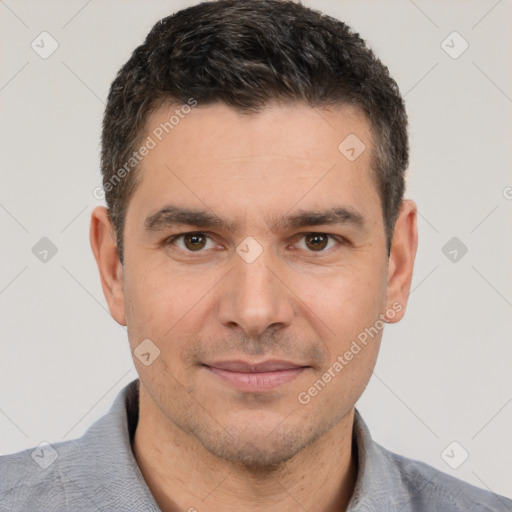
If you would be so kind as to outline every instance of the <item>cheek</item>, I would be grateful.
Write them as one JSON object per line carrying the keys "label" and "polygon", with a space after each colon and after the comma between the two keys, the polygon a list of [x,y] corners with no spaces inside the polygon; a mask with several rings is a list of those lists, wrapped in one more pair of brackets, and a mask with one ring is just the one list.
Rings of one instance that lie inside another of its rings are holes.
{"label": "cheek", "polygon": [[379,265],[375,264],[359,267],[354,265],[341,267],[328,275],[321,276],[302,276],[296,280],[294,288],[303,306],[303,314],[307,316],[317,324],[323,324],[322,332],[335,344],[344,341],[348,337],[357,336],[360,330],[373,324],[380,314],[384,311],[386,302],[386,270]]}
{"label": "cheek", "polygon": [[169,290],[166,278],[162,279],[162,265],[147,267],[134,267],[128,268],[125,274],[124,292],[126,301],[126,315],[131,344],[137,344],[142,339],[149,338],[160,346],[161,330],[165,327],[162,323],[164,318],[167,318],[167,330],[172,320],[172,313],[174,309],[172,302],[172,295]]}
{"label": "cheek", "polygon": [[384,326],[381,316],[385,311],[386,303],[386,273],[374,268],[365,272],[356,271],[339,273],[337,279],[331,279],[321,292],[304,287],[302,292],[305,298],[304,302],[314,314],[304,309],[304,313],[316,327],[318,333],[329,353],[328,360],[311,378],[310,382],[302,389],[298,399],[301,404],[307,403],[320,415],[325,415],[325,411],[332,411],[328,414],[341,416],[349,411],[342,406],[350,406],[358,400],[366,387],[374,369]]}
{"label": "cheek", "polygon": [[[201,310],[200,295],[204,295],[200,285],[193,286],[188,282],[180,281],[159,265],[158,269],[154,267],[149,271],[145,270],[132,274],[138,278],[125,280],[126,313],[128,337],[133,359],[139,375],[157,403],[166,404],[169,396],[177,396],[188,388],[188,376],[187,369],[180,356],[187,346],[193,334],[191,326],[198,326],[196,319]],[[156,355],[154,360],[148,366],[136,355],[142,351],[137,347],[148,346],[141,343],[148,339],[155,345],[149,345],[151,356]]]}
{"label": "cheek", "polygon": [[[207,301],[207,296],[218,280],[218,276],[207,272],[195,275],[181,274],[167,260],[157,264],[134,269],[126,275],[124,291],[126,302],[126,314],[130,339],[130,343],[135,344],[146,338],[153,340],[163,350],[179,351],[180,338],[184,338],[191,325],[198,325],[197,320],[198,315],[202,312]],[[172,345],[167,341],[172,339]]]}

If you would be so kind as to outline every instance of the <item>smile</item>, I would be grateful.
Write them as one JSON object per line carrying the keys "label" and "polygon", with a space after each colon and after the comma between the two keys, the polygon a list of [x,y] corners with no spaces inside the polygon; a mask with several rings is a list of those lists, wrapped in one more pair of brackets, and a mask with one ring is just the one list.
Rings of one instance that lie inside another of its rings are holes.
{"label": "smile", "polygon": [[269,361],[258,364],[252,364],[241,361],[228,361],[209,364],[203,366],[212,374],[225,383],[241,391],[250,392],[260,392],[272,390],[293,380],[309,367],[296,365],[292,363],[279,361]]}

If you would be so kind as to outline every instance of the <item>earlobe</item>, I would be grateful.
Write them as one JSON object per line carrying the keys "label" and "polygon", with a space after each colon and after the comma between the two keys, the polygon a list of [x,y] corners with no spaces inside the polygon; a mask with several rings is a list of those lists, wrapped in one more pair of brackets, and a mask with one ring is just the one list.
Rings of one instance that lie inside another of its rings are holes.
{"label": "earlobe", "polygon": [[410,200],[403,200],[399,215],[395,225],[388,270],[387,306],[387,310],[393,310],[397,313],[387,320],[390,323],[397,323],[404,315],[410,291],[414,264],[417,248],[418,241],[417,224],[417,208],[415,203]]}
{"label": "earlobe", "polygon": [[99,270],[102,288],[106,300],[112,317],[121,325],[126,325],[124,303],[123,280],[123,268],[120,261],[114,234],[114,230],[109,218],[107,209],[104,207],[96,207],[91,215],[90,232],[90,244]]}

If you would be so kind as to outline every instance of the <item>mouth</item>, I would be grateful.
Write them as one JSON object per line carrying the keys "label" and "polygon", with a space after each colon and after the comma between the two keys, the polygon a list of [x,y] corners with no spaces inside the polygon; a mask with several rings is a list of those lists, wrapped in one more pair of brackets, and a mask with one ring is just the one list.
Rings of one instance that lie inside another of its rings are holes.
{"label": "mouth", "polygon": [[295,379],[310,367],[296,364],[291,362],[278,360],[271,360],[258,363],[254,363],[238,360],[233,361],[221,361],[204,364],[203,365],[213,376],[219,379],[224,383],[241,391],[250,392],[262,392],[275,389]]}

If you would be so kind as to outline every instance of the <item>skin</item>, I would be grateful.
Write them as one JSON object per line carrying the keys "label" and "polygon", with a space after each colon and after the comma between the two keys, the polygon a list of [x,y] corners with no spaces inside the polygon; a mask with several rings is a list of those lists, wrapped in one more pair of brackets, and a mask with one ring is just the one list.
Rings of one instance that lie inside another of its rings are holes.
{"label": "skin", "polygon": [[[379,194],[370,169],[372,138],[365,116],[352,107],[314,109],[302,104],[270,105],[257,115],[242,115],[221,103],[195,108],[141,161],[140,182],[128,205],[124,235],[125,265],[119,262],[113,228],[104,207],[95,208],[91,221],[91,244],[100,272],[103,290],[113,319],[127,326],[132,353],[144,339],[151,339],[161,353],[148,367],[133,357],[140,379],[140,414],[133,450],[142,473],[161,510],[239,511],[346,510],[358,475],[351,443],[354,406],[368,383],[376,361],[382,330],[307,404],[300,403],[297,396],[311,387],[351,345],[357,336],[398,303],[402,309],[386,321],[399,322],[406,309],[417,245],[416,207],[412,201],[404,201],[396,224],[391,254],[388,258]],[[206,362],[236,359],[254,362],[279,359],[308,367],[292,380],[272,390],[247,392],[229,385],[202,365]],[[153,232],[144,229],[144,220],[167,204],[207,210],[238,224],[233,232],[217,227],[205,230],[192,226],[169,226]],[[365,225],[342,224],[272,229],[273,219],[305,210],[321,209],[339,205],[360,212]],[[364,142],[366,149],[353,163],[340,153],[337,146],[351,133]],[[263,251],[256,260],[248,264],[235,250],[249,236],[255,239]],[[198,252],[183,238],[169,242],[170,236],[199,231],[208,233]],[[147,134],[169,118],[175,108],[162,107],[149,118]],[[308,233],[332,233],[327,246],[311,245]]]}

